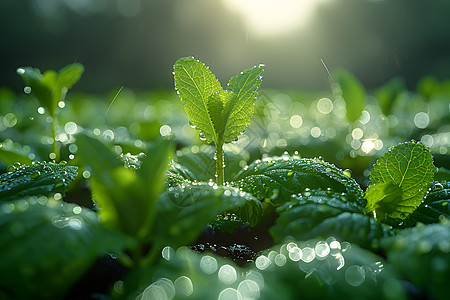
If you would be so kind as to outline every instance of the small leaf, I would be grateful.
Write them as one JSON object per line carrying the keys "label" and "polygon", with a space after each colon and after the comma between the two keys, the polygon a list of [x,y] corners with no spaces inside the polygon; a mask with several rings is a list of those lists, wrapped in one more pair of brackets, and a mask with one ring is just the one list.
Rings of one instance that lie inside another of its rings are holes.
{"label": "small leaf", "polygon": [[405,90],[405,84],[402,78],[397,77],[392,79],[385,84],[380,88],[375,91],[375,96],[382,111],[385,116],[390,116],[392,108],[394,104],[399,97]]}
{"label": "small leaf", "polygon": [[205,137],[207,142],[217,142],[218,137],[215,130],[213,122],[211,119],[208,108],[208,101],[211,95],[222,90],[220,84],[212,72],[201,62],[191,57],[186,57],[178,59],[174,66],[174,73],[175,87],[184,105],[184,109],[190,121],[201,133]]}
{"label": "small leaf", "polygon": [[0,258],[0,295],[8,299],[62,299],[75,282],[83,275],[97,258],[109,251],[121,251],[130,241],[125,237],[107,230],[101,226],[95,213],[77,205],[49,199],[32,197],[11,202],[0,202],[0,250],[2,254]]}
{"label": "small leaf", "polygon": [[[400,144],[391,148],[382,156],[378,159],[373,171],[369,174],[371,182],[365,196],[367,200],[366,212],[374,211],[377,217],[379,213],[388,220],[404,219],[420,205],[433,179],[435,168],[432,156],[429,151],[420,143],[412,141],[407,143]],[[381,194],[383,190],[388,193],[385,201],[379,201],[384,198]],[[401,189],[401,196],[399,191],[394,191],[393,185]],[[386,191],[387,186],[390,191]],[[381,185],[379,189],[378,185]]]}
{"label": "small leaf", "polygon": [[289,199],[291,194],[295,194],[305,191],[305,189],[328,189],[335,192],[347,192],[351,200],[363,207],[365,204],[365,200],[361,198],[363,193],[358,183],[353,179],[347,176],[346,172],[329,163],[319,159],[315,159],[288,157],[274,157],[255,161],[235,176],[233,180],[237,185],[245,191],[253,194],[259,199],[264,198],[269,199],[276,204],[281,204]]}
{"label": "small leaf", "polygon": [[78,63],[75,63],[68,65],[58,71],[58,78],[57,82],[59,87],[62,88],[70,89],[74,84],[78,82],[81,76],[84,71],[84,67],[82,64]]}
{"label": "small leaf", "polygon": [[259,65],[245,70],[231,78],[228,84],[227,89],[237,96],[237,100],[229,101],[225,104],[226,125],[223,139],[226,143],[234,140],[241,134],[250,123],[250,120],[254,113],[254,105],[256,98],[258,95],[257,90],[261,84],[264,71],[264,65]]}
{"label": "small leaf", "polygon": [[365,97],[366,93],[364,87],[354,75],[346,70],[342,69],[334,72],[333,76],[336,80],[340,88],[340,96],[342,96],[346,103],[346,116],[348,121],[352,123],[360,118],[365,105]]}
{"label": "small leaf", "polygon": [[9,201],[22,198],[26,196],[49,196],[57,192],[63,193],[67,191],[68,187],[77,175],[77,171],[78,167],[74,166],[69,166],[48,162],[33,162],[31,166],[23,165],[17,163],[9,167],[11,171],[0,175],[0,201]]}
{"label": "small leaf", "polygon": [[386,225],[378,222],[370,216],[364,214],[363,208],[349,200],[348,195],[317,190],[305,192],[297,197],[292,197],[290,201],[285,203],[276,210],[280,215],[277,220],[276,225],[271,228],[271,232],[276,242],[281,242],[287,236],[291,236],[299,240],[331,236],[351,242],[356,243],[362,247],[377,249],[381,238],[388,236],[393,235],[393,231]]}

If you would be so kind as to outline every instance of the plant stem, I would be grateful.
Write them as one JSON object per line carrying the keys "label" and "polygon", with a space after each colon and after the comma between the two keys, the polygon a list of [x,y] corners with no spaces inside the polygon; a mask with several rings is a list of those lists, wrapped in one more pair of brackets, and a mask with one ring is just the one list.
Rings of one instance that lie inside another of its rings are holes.
{"label": "plant stem", "polygon": [[51,128],[51,133],[53,140],[52,151],[55,155],[55,161],[58,162],[59,162],[60,158],[60,150],[58,146],[58,144],[56,140],[56,125],[55,114],[52,114],[51,117],[52,117]]}
{"label": "plant stem", "polygon": [[217,185],[223,185],[224,183],[224,161],[223,142],[219,141],[216,146],[216,181]]}

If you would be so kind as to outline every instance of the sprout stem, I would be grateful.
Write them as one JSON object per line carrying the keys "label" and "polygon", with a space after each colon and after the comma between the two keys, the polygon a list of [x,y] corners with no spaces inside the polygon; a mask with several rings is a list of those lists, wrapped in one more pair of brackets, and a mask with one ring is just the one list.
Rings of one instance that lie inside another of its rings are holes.
{"label": "sprout stem", "polygon": [[216,180],[217,185],[223,185],[224,183],[224,161],[223,142],[221,141],[219,141],[216,146]]}

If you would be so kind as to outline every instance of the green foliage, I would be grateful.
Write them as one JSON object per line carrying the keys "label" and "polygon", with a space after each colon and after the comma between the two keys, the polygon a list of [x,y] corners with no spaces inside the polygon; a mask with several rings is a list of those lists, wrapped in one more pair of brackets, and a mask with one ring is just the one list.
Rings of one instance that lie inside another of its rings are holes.
{"label": "green foliage", "polygon": [[82,276],[94,261],[98,257],[107,251],[118,251],[130,242],[127,238],[105,230],[98,221],[97,215],[93,212],[74,204],[65,203],[44,197],[30,197],[10,202],[0,202],[0,250],[2,254],[0,258],[0,299],[27,299],[32,295],[32,299],[55,299],[64,297],[67,292],[80,276]]}
{"label": "green foliage", "polygon": [[[234,299],[323,299],[363,299],[406,299],[402,286],[392,270],[380,257],[347,242],[340,242],[332,237],[325,241],[315,240],[279,244],[265,251],[252,263],[245,267],[239,267],[229,261],[211,254],[198,254],[186,248],[175,250],[167,246],[163,251],[163,260],[151,269],[132,274],[125,280],[124,291],[137,291],[138,295],[136,299],[151,299],[160,295],[165,295],[170,299],[211,299],[221,299],[234,296]],[[126,293],[115,295],[118,299],[126,299],[131,295]]]}
{"label": "green foliage", "polygon": [[347,192],[350,200],[355,202],[362,203],[365,201],[362,197],[363,192],[357,182],[349,176],[349,171],[342,170],[330,163],[326,162],[319,158],[314,159],[283,156],[259,160],[254,162],[237,174],[233,180],[240,188],[255,195],[259,199],[265,198],[270,199],[273,203],[278,204],[288,201],[291,194],[297,194],[307,189],[329,189],[336,192]]}
{"label": "green foliage", "polygon": [[405,93],[405,84],[403,79],[397,77],[392,79],[375,91],[375,95],[382,112],[385,116],[389,116],[391,114],[392,108],[397,99],[401,96],[404,91]]}
{"label": "green foliage", "polygon": [[[103,143],[84,134],[79,134],[76,139],[80,149],[79,154],[85,163],[92,171],[92,187],[94,200],[101,208],[100,213],[102,222],[109,227],[141,240],[148,238],[155,220],[155,207],[165,182],[165,173],[169,164],[169,157],[173,150],[172,144],[166,141],[162,141],[147,149],[146,155],[141,162],[141,167],[135,171],[125,168],[115,154]],[[101,153],[101,155],[92,155],[92,153]]]}
{"label": "green foliage", "polygon": [[407,143],[400,144],[389,149],[389,151],[379,158],[373,170],[370,174],[371,183],[365,194],[367,201],[366,212],[373,212],[377,219],[392,221],[405,219],[411,213],[420,205],[433,179],[436,167],[433,164],[433,159],[428,149],[423,146],[423,144],[412,141]]}
{"label": "green foliage", "polygon": [[383,245],[387,252],[388,259],[394,266],[398,274],[411,281],[427,294],[430,299],[434,299],[443,300],[448,298],[448,278],[450,278],[450,223],[448,220],[439,224],[421,225],[416,227],[403,230],[399,235],[386,240]]}
{"label": "green foliage", "polygon": [[211,185],[204,183],[199,183],[194,185],[190,185],[183,187],[173,187],[168,189],[162,196],[157,207],[157,220],[165,220],[155,224],[155,240],[160,247],[167,245],[177,247],[195,242],[195,240],[206,225],[215,221],[217,215],[227,212],[233,212],[246,222],[253,226],[257,223],[262,214],[262,204],[250,194],[238,190],[232,187]]}
{"label": "green foliage", "polygon": [[178,59],[174,66],[174,71],[175,87],[184,105],[184,108],[189,119],[193,126],[199,130],[208,143],[213,142],[217,142],[218,138],[215,128],[208,109],[208,102],[211,95],[222,90],[220,84],[212,72],[201,62],[191,57],[187,57]]}
{"label": "green foliage", "polygon": [[336,92],[337,96],[341,96],[345,100],[346,104],[346,116],[348,121],[352,123],[359,119],[365,106],[365,99],[366,93],[365,89],[358,79],[351,73],[346,70],[343,69],[333,72],[333,76],[340,89]]}
{"label": "green foliage", "polygon": [[379,242],[381,238],[388,236],[393,235],[393,231],[386,225],[378,222],[370,216],[364,214],[364,206],[356,202],[352,202],[346,194],[334,193],[330,191],[325,191],[315,190],[313,191],[307,191],[297,196],[293,196],[290,201],[285,203],[277,209],[279,217],[271,230],[272,235],[277,242],[282,242],[285,237],[292,237],[299,240],[304,240],[317,237],[322,237],[333,236],[359,245],[363,247],[375,249],[379,247]]}
{"label": "green foliage", "polygon": [[57,119],[56,110],[58,106],[58,102],[65,99],[66,94],[71,87],[79,80],[84,70],[84,66],[78,63],[74,63],[63,68],[57,72],[52,70],[48,70],[42,74],[39,69],[30,67],[18,68],[17,72],[22,78],[30,92],[37,98],[41,106],[45,108],[51,116],[51,136],[53,139],[53,146],[52,151],[55,156],[51,158],[60,161],[60,151],[56,136],[57,136],[56,129]]}
{"label": "green foliage", "polygon": [[411,214],[408,217],[405,221],[409,226],[414,226],[418,222],[426,224],[437,223],[444,219],[450,219],[450,184],[449,180],[444,182],[434,182],[432,185],[430,190],[425,197],[423,201],[417,209]]}
{"label": "green foliage", "polygon": [[216,172],[217,182],[220,186],[224,183],[223,158],[223,144],[235,140],[249,124],[254,112],[254,102],[257,96],[257,90],[262,81],[262,76],[264,69],[263,65],[255,66],[240,73],[232,77],[228,85],[229,90],[223,91],[220,84],[212,72],[201,62],[191,57],[185,57],[178,59],[174,66],[174,72],[175,88],[180,97],[187,115],[192,125],[200,131],[200,135],[205,138],[208,143],[214,142],[216,146]]}
{"label": "green foliage", "polygon": [[84,70],[84,66],[78,63],[74,63],[63,68],[57,72],[50,70],[46,71],[42,75],[39,69],[30,67],[17,68],[17,73],[21,76],[26,85],[31,88],[31,92],[36,96],[42,106],[49,112],[52,117],[54,117],[56,107],[59,101],[64,99],[68,89],[70,89],[80,78]]}
{"label": "green foliage", "polygon": [[29,166],[16,163],[12,165],[8,168],[9,172],[0,175],[0,201],[9,201],[19,199],[28,196],[50,196],[57,192],[62,193],[66,192],[70,184],[74,180],[77,175],[77,167],[73,166],[67,166],[63,163],[39,162],[35,161]]}

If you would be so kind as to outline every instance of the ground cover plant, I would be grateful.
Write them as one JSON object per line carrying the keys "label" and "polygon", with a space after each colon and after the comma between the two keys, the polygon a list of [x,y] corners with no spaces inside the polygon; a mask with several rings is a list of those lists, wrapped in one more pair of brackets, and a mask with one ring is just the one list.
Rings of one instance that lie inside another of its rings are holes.
{"label": "ground cover plant", "polygon": [[[424,128],[424,114],[414,113],[415,128],[431,130],[421,134],[420,142],[411,139],[418,132],[411,130],[408,135],[392,124],[407,116],[392,113],[400,103],[417,100],[419,94],[426,94],[430,106],[444,121],[449,119],[448,107],[450,96],[444,86],[424,80],[417,94],[407,95],[396,79],[375,92],[375,103],[355,77],[346,70],[333,72],[332,94],[336,101],[321,97],[311,103],[320,113],[311,112],[315,120],[308,139],[303,136],[302,125],[311,121],[297,114],[297,107],[305,109],[304,101],[286,104],[289,96],[278,92],[279,101],[264,103],[261,112],[261,98],[269,95],[259,89],[263,80],[264,66],[260,64],[232,76],[225,89],[202,61],[185,56],[174,63],[175,102],[166,99],[170,94],[159,95],[163,100],[150,106],[138,101],[131,91],[121,99],[120,93],[112,92],[112,102],[98,108],[105,113],[99,117],[89,114],[95,104],[84,94],[65,101],[68,90],[80,79],[84,68],[79,64],[70,65],[57,72],[26,67],[17,69],[26,84],[27,101],[20,107],[6,89],[0,92],[0,104],[10,112],[2,116],[3,125],[0,158],[5,168],[0,177],[0,270],[0,297],[8,299],[281,299],[315,298],[362,299],[447,299],[445,285],[450,275],[449,181],[446,125],[428,120]],[[362,139],[362,128],[383,114],[389,125],[371,124],[381,132],[386,129],[390,138]],[[181,103],[175,116],[166,112],[169,103]],[[330,120],[337,122],[334,131],[325,132]],[[129,118],[134,105],[139,113],[135,121]],[[283,120],[291,125],[283,136]],[[33,107],[37,114],[27,115],[27,107]],[[303,155],[310,153],[320,154],[322,148],[324,157]],[[291,115],[283,119],[286,110],[292,110]],[[338,141],[350,139],[344,147]],[[383,155],[370,155],[379,149]],[[329,116],[335,105],[337,112]],[[251,121],[260,123],[253,127]]]}

